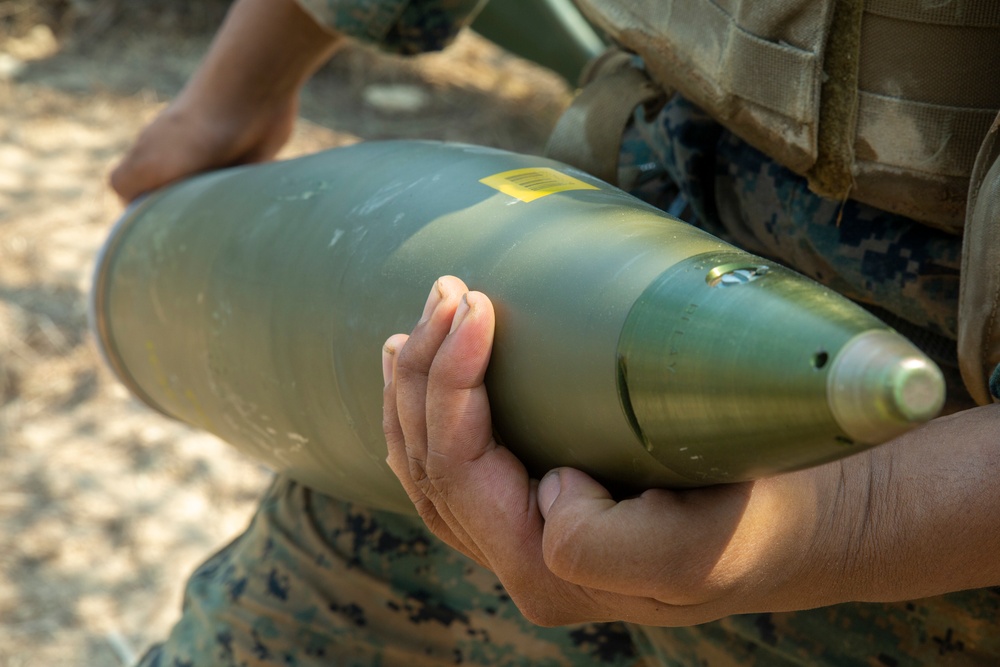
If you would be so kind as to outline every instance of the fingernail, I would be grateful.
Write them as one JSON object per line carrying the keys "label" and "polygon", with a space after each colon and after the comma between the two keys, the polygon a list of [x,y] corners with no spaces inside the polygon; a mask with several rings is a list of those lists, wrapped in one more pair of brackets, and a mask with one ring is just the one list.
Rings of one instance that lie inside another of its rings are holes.
{"label": "fingernail", "polygon": [[456,309],[449,334],[455,332],[462,322],[467,316],[471,309],[468,300],[468,295],[466,292],[462,298]]}
{"label": "fingernail", "polygon": [[547,518],[548,512],[560,493],[560,477],[558,469],[547,472],[540,481],[538,487],[538,496],[539,508],[543,518]]}
{"label": "fingernail", "polygon": [[392,382],[394,369],[394,358],[397,351],[395,347],[391,345],[387,342],[382,349],[382,368],[384,383],[386,387]]}
{"label": "fingernail", "polygon": [[421,317],[419,323],[422,323],[428,320],[437,306],[442,300],[444,296],[442,281],[439,279],[434,283],[427,300]]}

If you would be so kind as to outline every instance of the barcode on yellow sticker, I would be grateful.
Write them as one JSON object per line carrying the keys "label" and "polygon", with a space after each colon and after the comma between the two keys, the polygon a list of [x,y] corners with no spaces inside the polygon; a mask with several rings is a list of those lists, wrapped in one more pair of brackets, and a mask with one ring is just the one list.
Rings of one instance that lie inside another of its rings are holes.
{"label": "barcode on yellow sticker", "polygon": [[553,169],[545,167],[517,169],[503,172],[481,179],[481,183],[524,202],[529,202],[554,193],[576,190],[598,190],[598,187]]}

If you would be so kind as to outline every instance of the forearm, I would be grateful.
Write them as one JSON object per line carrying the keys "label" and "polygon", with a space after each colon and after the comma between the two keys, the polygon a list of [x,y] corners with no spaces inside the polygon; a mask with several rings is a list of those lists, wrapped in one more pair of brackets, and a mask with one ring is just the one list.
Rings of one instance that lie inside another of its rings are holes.
{"label": "forearm", "polygon": [[954,591],[1000,585],[1000,405],[992,405],[941,418],[871,452],[869,490],[860,504],[868,520],[858,532],[856,543],[856,566],[863,574],[869,594],[862,599],[877,601],[911,599]]}
{"label": "forearm", "polygon": [[211,97],[218,104],[245,105],[283,100],[295,95],[300,87],[322,63],[326,61],[343,40],[340,36],[320,27],[294,0],[237,0],[219,31],[203,63],[188,85],[188,94]]}

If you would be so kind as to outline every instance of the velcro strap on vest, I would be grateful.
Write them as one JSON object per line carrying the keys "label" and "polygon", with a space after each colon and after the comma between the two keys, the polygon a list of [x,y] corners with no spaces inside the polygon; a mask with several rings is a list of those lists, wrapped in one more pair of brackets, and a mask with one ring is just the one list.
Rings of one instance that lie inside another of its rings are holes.
{"label": "velcro strap on vest", "polygon": [[613,185],[618,185],[618,166],[622,135],[635,109],[642,104],[649,107],[657,106],[666,96],[665,91],[649,79],[644,72],[634,66],[630,55],[622,51],[612,50],[597,58],[583,75],[584,87],[558,121],[545,148],[545,155],[583,170]]}
{"label": "velcro strap on vest", "polygon": [[1000,361],[1000,115],[998,115],[978,153],[972,175],[964,234],[959,305],[958,342],[960,368],[964,383],[976,402],[983,405],[991,402],[989,387],[990,374]]}

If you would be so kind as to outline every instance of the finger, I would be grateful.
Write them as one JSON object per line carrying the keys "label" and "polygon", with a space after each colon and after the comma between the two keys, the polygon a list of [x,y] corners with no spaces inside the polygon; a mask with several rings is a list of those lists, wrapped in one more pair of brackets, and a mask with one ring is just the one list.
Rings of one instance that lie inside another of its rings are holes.
{"label": "finger", "polygon": [[[453,496],[457,497],[454,511],[468,504],[462,499],[483,493],[485,487],[505,498],[516,497],[522,512],[527,510],[530,480],[523,466],[504,448],[498,447],[492,436],[492,421],[484,379],[490,356],[495,324],[494,314],[490,300],[480,293],[471,292],[464,295],[455,312],[450,333],[442,343],[430,369],[426,388],[427,404],[427,472],[437,494],[446,502]],[[471,466],[484,457],[488,457],[482,466]],[[477,475],[473,478],[467,474],[474,469]],[[491,478],[481,479],[483,473],[489,474]],[[473,507],[483,507],[477,503],[472,503]],[[502,500],[494,495],[493,500]]]}
{"label": "finger", "polygon": [[583,613],[578,592],[548,573],[541,558],[541,519],[535,500],[535,485],[518,459],[494,441],[484,378],[490,355],[495,322],[492,306],[484,294],[469,292],[456,310],[450,333],[442,343],[429,371],[427,387],[427,440],[426,469],[430,486],[427,491],[450,528],[470,549],[479,552],[518,602],[532,605],[539,596],[552,601],[572,600],[573,614]]}
{"label": "finger", "polygon": [[151,139],[144,133],[132,149],[112,171],[109,177],[110,185],[126,203],[133,201],[141,195],[215,166],[213,163],[204,161],[199,150],[187,148],[184,144],[184,137],[176,138],[172,146],[163,140]]}
{"label": "finger", "polygon": [[727,550],[740,523],[749,497],[749,485],[730,485],[679,492],[653,490],[617,503],[604,487],[582,472],[568,468],[561,468],[547,476],[540,485],[540,497],[546,504],[543,550],[546,566],[559,577],[580,585],[630,596],[652,596],[674,605],[703,605],[718,597],[729,582],[719,564],[724,557],[734,557]]}
{"label": "finger", "polygon": [[398,416],[396,401],[396,386],[394,382],[395,368],[399,350],[403,348],[408,338],[405,334],[396,334],[388,339],[383,346],[382,355],[382,366],[385,385],[383,396],[383,427],[388,449],[387,463],[400,482],[421,518],[433,533],[451,547],[475,558],[475,554],[470,554],[463,543],[453,533],[437,512],[433,504],[411,477],[404,439]]}
{"label": "finger", "polygon": [[[383,398],[383,431],[386,438],[387,448],[387,461],[405,488],[410,482],[406,457],[404,437],[399,421],[396,396],[396,385],[394,381],[396,360],[400,349],[404,346],[408,337],[404,334],[394,334],[384,344],[382,350],[382,367],[384,383]],[[396,471],[401,469],[404,474]]]}
{"label": "finger", "polygon": [[230,160],[229,152],[224,149],[226,139],[224,130],[208,121],[202,114],[190,114],[182,100],[178,98],[155,118],[140,134],[134,145],[109,176],[111,187],[128,203],[141,195],[189,176],[227,164]]}
{"label": "finger", "polygon": [[159,167],[155,162],[145,159],[137,153],[138,149],[134,149],[125,156],[112,171],[109,177],[109,182],[111,186],[124,202],[129,203],[146,191],[153,189],[162,179],[158,176]]}
{"label": "finger", "polygon": [[438,462],[452,466],[462,466],[497,447],[492,435],[492,419],[484,380],[491,353],[495,324],[495,317],[491,302],[483,293],[469,292],[462,297],[455,312],[450,332],[430,370],[427,392],[427,413],[436,416],[428,425],[428,438]]}
{"label": "finger", "polygon": [[140,134],[135,143],[110,174],[109,180],[112,187],[124,201],[130,202],[141,195],[186,175],[189,169],[182,164],[174,164],[191,158],[191,153],[201,153],[201,146],[191,146],[189,135],[194,129],[176,121],[174,106],[168,106]]}
{"label": "finger", "polygon": [[425,305],[423,313],[406,344],[397,355],[395,376],[397,413],[404,440],[411,478],[418,484],[424,484],[427,447],[426,396],[429,371],[434,358],[450,329],[453,316],[462,295],[467,289],[463,281],[451,276],[445,276],[437,280],[431,290]]}
{"label": "finger", "polygon": [[426,446],[426,390],[428,369],[442,339],[447,335],[455,309],[455,303],[467,287],[457,278],[446,276],[436,282],[428,298],[421,318],[411,335],[393,358],[391,367],[392,383],[387,389],[391,394],[386,404],[391,412],[385,426],[388,438],[394,439],[389,465],[400,480],[421,517],[432,532],[448,544],[481,564],[487,565],[482,554],[453,520],[446,505],[436,504],[426,480],[425,468]]}

